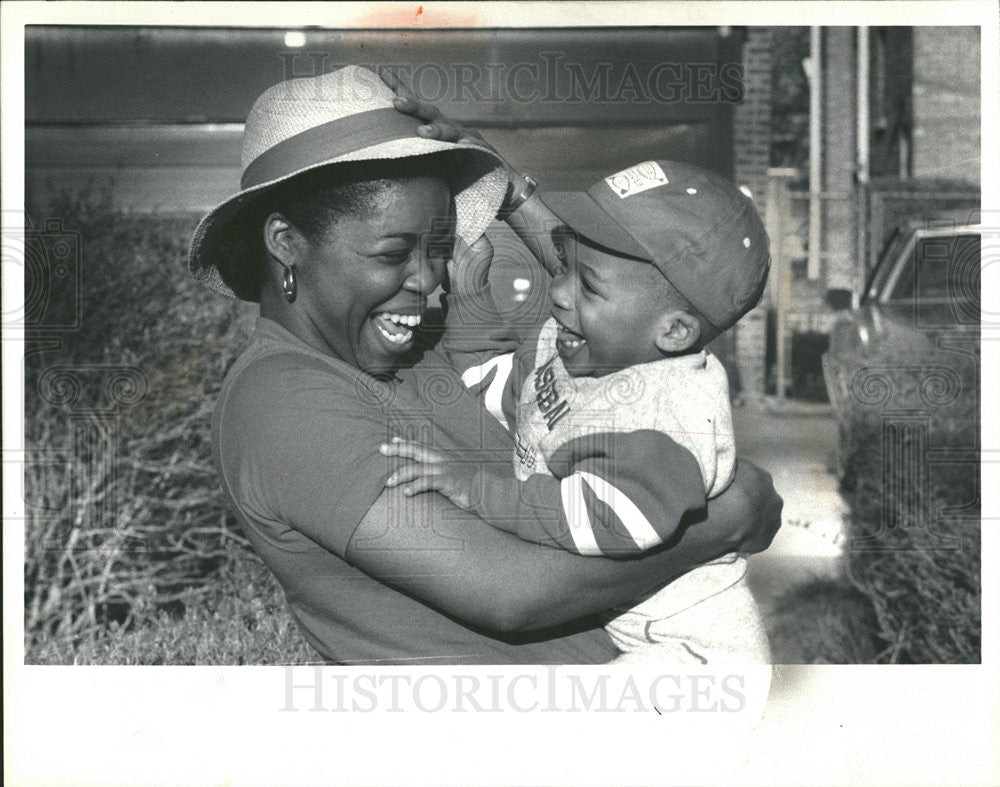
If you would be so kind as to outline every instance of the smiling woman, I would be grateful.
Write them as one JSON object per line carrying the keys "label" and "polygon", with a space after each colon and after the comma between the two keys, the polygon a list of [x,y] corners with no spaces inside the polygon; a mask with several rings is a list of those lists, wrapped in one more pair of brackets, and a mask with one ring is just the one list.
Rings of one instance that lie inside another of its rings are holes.
{"label": "smiling woman", "polygon": [[[226,376],[213,417],[213,450],[225,494],[250,542],[279,582],[308,641],[327,660],[345,663],[601,663],[618,653],[592,614],[640,594],[692,566],[739,547],[753,551],[766,545],[776,528],[780,503],[760,472],[748,466],[734,492],[713,500],[704,522],[682,535],[671,549],[628,561],[584,557],[531,544],[496,529],[434,492],[409,498],[386,484],[396,467],[378,448],[393,436],[418,437],[469,462],[497,461],[510,471],[513,438],[469,390],[424,320],[428,293],[490,251],[481,234],[500,208],[513,175],[486,144],[458,134],[429,107],[399,98],[369,70],[353,67],[277,85],[260,96],[245,125],[242,189],[203,218],[191,242],[192,275],[219,292],[261,303],[255,334]],[[504,210],[524,217],[532,210],[530,195]]]}
{"label": "smiling woman", "polygon": [[[364,218],[347,217],[336,224],[336,230],[318,238],[297,240],[295,227],[278,214],[272,214],[264,228],[268,252],[286,268],[298,267],[306,309],[288,310],[292,322],[298,315],[313,313],[320,317],[302,325],[298,333],[327,345],[342,360],[370,374],[389,372],[398,364],[398,356],[412,348],[414,335],[411,325],[425,309],[427,294],[436,288],[443,278],[446,261],[444,254],[427,255],[423,240],[434,231],[435,224],[448,215],[449,195],[447,183],[441,178],[424,177],[390,182],[377,195],[370,215]],[[430,244],[428,248],[448,251],[448,246]]]}
{"label": "smiling woman", "polygon": [[[414,348],[414,330],[427,304],[427,295],[441,283],[454,242],[453,206],[446,172],[451,161],[442,160],[441,153],[337,172],[335,182],[323,183],[324,171],[300,188],[296,178],[273,200],[263,223],[263,241],[268,258],[278,264],[265,265],[264,275],[284,279],[290,275],[295,284],[295,299],[262,297],[262,307],[299,337],[330,349],[338,358],[370,374],[389,372],[398,364],[398,356]],[[378,171],[393,167],[397,170],[389,180]],[[270,286],[265,293],[278,291]]]}

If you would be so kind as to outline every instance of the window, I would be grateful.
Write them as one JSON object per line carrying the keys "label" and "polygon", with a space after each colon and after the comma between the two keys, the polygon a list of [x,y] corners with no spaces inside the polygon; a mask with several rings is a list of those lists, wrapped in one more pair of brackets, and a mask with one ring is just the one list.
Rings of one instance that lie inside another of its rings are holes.
{"label": "window", "polygon": [[899,268],[886,300],[917,300],[931,302],[952,301],[978,304],[980,299],[980,237],[977,233],[964,235],[927,237],[919,238],[908,256]]}

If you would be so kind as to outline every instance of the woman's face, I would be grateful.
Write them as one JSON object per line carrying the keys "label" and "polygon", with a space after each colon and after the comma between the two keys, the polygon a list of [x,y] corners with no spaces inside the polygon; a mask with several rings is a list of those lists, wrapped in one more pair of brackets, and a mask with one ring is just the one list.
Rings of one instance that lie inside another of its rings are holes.
{"label": "woman's face", "polygon": [[299,306],[312,324],[308,331],[327,345],[326,349],[344,361],[370,374],[385,373],[398,367],[403,357],[414,345],[414,331],[419,327],[429,294],[441,283],[455,241],[450,192],[444,178],[418,177],[392,182],[374,197],[374,205],[364,218],[341,217],[319,239],[305,242],[304,258],[296,268]]}

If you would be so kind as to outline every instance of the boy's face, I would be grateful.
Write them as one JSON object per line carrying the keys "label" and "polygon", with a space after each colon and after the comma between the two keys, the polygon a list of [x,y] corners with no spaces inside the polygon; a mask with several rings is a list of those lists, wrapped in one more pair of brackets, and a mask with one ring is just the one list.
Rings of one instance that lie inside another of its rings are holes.
{"label": "boy's face", "polygon": [[659,271],[650,263],[616,256],[582,242],[564,227],[552,234],[563,265],[553,280],[549,292],[553,315],[560,326],[556,347],[567,371],[573,377],[589,376],[600,377],[633,365],[659,360],[663,357],[655,342],[660,318],[665,312],[663,293],[666,283]]}

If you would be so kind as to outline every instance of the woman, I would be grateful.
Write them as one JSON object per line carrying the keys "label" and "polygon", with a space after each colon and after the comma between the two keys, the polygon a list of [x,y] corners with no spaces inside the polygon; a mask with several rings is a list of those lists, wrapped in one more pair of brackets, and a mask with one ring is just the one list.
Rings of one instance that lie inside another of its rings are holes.
{"label": "woman", "polygon": [[[190,263],[193,275],[218,291],[260,302],[260,319],[249,344],[226,377],[212,424],[215,455],[226,496],[254,547],[277,578],[308,641],[329,661],[344,663],[602,663],[617,654],[592,614],[630,599],[697,564],[736,548],[764,548],[776,529],[780,502],[763,473],[745,464],[731,492],[713,501],[704,521],[688,528],[672,548],[630,562],[585,558],[524,543],[464,513],[435,493],[408,498],[384,486],[392,467],[377,447],[394,435],[406,435],[483,460],[510,464],[511,437],[466,390],[446,359],[419,330],[428,295],[443,281],[455,238],[473,244],[503,203],[509,178],[495,153],[471,141],[456,142],[444,123],[417,128],[432,117],[424,106],[410,106],[411,116],[394,110],[394,93],[369,71],[351,67],[330,74],[278,84],[261,95],[248,117],[244,138],[242,190],[205,217],[194,234]],[[514,189],[522,216],[532,210],[530,196]]]}

